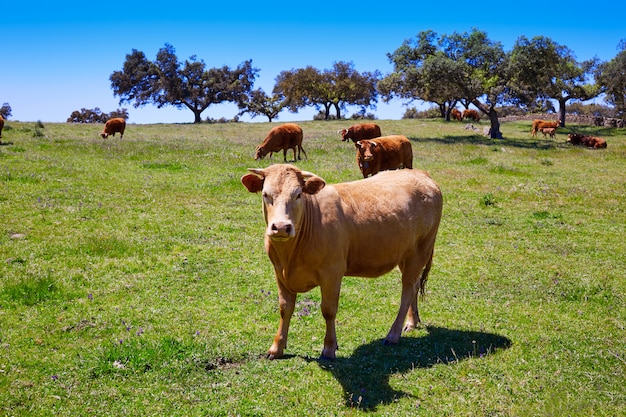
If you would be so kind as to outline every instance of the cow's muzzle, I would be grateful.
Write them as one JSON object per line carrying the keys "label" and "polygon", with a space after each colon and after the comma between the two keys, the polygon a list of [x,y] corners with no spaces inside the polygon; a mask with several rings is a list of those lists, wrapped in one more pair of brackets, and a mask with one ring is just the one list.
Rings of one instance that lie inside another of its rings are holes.
{"label": "cow's muzzle", "polygon": [[268,227],[267,234],[272,240],[284,241],[294,237],[296,232],[292,223],[283,221],[284,222],[274,222]]}

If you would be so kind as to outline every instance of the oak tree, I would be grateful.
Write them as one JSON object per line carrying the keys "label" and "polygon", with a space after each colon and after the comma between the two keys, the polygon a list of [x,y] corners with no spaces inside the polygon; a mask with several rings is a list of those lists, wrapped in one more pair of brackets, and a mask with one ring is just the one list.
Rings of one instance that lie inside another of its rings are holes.
{"label": "oak tree", "polygon": [[501,44],[490,40],[485,32],[474,29],[470,32],[439,35],[432,31],[421,32],[416,39],[405,40],[401,46],[388,56],[395,69],[379,84],[385,88],[383,94],[388,99],[394,95],[405,98],[436,102],[441,108],[445,107],[448,113],[458,100],[473,105],[488,116],[491,124],[490,137],[501,138],[500,126],[496,106],[506,101],[506,76],[504,70],[507,57]]}
{"label": "oak tree", "polygon": [[335,110],[337,119],[341,119],[341,112],[346,110],[347,105],[356,105],[364,109],[368,107],[375,107],[378,94],[376,85],[380,75],[379,71],[359,73],[354,67],[353,63],[341,62],[335,62],[332,69],[321,71],[311,66],[305,68],[282,71],[277,77],[273,93],[285,96],[285,105],[292,113],[303,107],[312,106],[317,110],[323,109],[326,121],[330,118],[331,109]]}
{"label": "oak tree", "polygon": [[211,105],[226,102],[232,102],[242,108],[249,93],[252,89],[258,70],[252,67],[251,60],[245,61],[235,69],[231,69],[227,66],[207,69],[203,60],[198,60],[196,56],[192,56],[183,63],[179,62],[173,46],[166,44],[158,52],[154,62],[148,60],[143,52],[133,49],[132,53],[127,55],[122,70],[113,72],[110,79],[114,95],[120,97],[120,103],[127,102],[137,107],[151,103],[160,108],[167,105],[171,105],[177,108],[187,108],[194,113],[194,123],[201,123],[201,113]]}
{"label": "oak tree", "polygon": [[520,36],[516,41],[510,55],[509,66],[510,86],[519,95],[526,94],[537,99],[552,99],[559,103],[559,118],[561,122],[561,126],[565,126],[566,104],[568,100],[576,100],[585,101],[597,96],[601,92],[595,84],[588,82],[588,78],[592,75],[597,65],[597,60],[594,59],[582,62],[577,61],[572,51],[564,45],[560,45],[549,38],[544,36],[536,36],[530,40],[524,36]]}

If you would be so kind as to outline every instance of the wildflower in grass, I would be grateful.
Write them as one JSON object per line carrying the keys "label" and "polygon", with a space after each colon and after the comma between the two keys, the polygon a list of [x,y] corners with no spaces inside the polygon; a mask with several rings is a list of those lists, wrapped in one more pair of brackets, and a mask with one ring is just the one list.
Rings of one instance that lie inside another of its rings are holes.
{"label": "wildflower in grass", "polygon": [[58,376],[56,375],[52,375],[51,378],[53,381],[57,381],[58,380]]}
{"label": "wildflower in grass", "polygon": [[136,336],[140,336],[142,335],[144,331],[142,327],[140,327],[136,334],[138,335]]}
{"label": "wildflower in grass", "polygon": [[93,294],[91,293],[88,294],[88,299],[92,301],[93,299]]}
{"label": "wildflower in grass", "polygon": [[306,306],[304,306],[298,313],[299,317],[305,317],[310,315],[311,313],[308,307]]}

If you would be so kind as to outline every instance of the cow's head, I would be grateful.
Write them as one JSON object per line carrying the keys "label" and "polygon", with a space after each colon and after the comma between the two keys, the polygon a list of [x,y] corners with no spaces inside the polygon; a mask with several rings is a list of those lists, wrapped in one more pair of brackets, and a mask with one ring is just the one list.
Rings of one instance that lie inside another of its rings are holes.
{"label": "cow's head", "polygon": [[582,140],[582,136],[581,134],[573,133],[569,133],[566,141],[574,145],[578,145],[581,144]]}
{"label": "cow's head", "polygon": [[266,234],[269,238],[275,241],[284,241],[294,238],[303,215],[303,199],[310,195],[318,193],[325,185],[325,180],[307,171],[302,171],[293,165],[283,164],[276,164],[264,169],[249,169],[250,173],[243,176],[240,180],[249,191],[255,193],[261,191],[263,199],[263,209],[265,220],[267,225]]}
{"label": "cow's head", "polygon": [[255,160],[262,159],[268,152],[263,146],[259,145],[260,146],[257,146],[255,150],[255,154],[254,158]]}
{"label": "cow's head", "polygon": [[108,137],[108,133],[102,133],[99,135],[103,138],[107,138]]}
{"label": "cow's head", "polygon": [[371,141],[367,140],[364,140],[355,142],[355,146],[357,150],[357,154],[359,161],[370,161],[374,159],[374,155],[373,150],[376,146],[378,146],[376,142]]}
{"label": "cow's head", "polygon": [[341,134],[342,138],[342,141],[348,141],[350,137],[349,132],[350,132],[350,128],[346,128],[348,129],[343,129],[338,131],[337,133]]}

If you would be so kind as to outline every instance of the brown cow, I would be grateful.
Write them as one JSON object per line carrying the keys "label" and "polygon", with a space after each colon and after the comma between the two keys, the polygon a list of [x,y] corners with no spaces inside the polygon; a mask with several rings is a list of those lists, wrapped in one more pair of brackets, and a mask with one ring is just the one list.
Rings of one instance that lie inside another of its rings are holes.
{"label": "brown cow", "polygon": [[551,138],[555,138],[555,134],[556,130],[555,128],[545,128],[545,127],[540,129],[545,139],[546,135],[547,133]]}
{"label": "brown cow", "polygon": [[357,163],[362,173],[364,178],[376,174],[380,171],[389,170],[393,170],[399,168],[412,168],[412,162],[413,156],[411,143],[406,136],[398,135],[393,135],[367,140],[362,140],[355,143]]}
{"label": "brown cow", "polygon": [[2,130],[4,126],[4,119],[1,114],[0,117],[0,139],[2,136]]}
{"label": "brown cow", "polygon": [[457,108],[453,108],[451,111],[451,115],[452,119],[459,121],[462,121],[463,118],[461,113]]}
{"label": "brown cow", "polygon": [[254,159],[257,160],[263,157],[269,153],[271,158],[273,152],[283,151],[284,159],[286,163],[286,154],[288,149],[292,149],[294,156],[294,163],[296,160],[296,147],[298,151],[297,156],[297,160],[301,160],[301,151],[308,158],[302,146],[303,134],[302,128],[298,125],[293,123],[287,123],[282,125],[272,128],[261,144],[256,147]]}
{"label": "brown cow", "polygon": [[567,141],[573,145],[577,145],[590,148],[599,149],[603,148],[607,148],[607,144],[605,139],[598,137],[584,135],[576,133],[569,133]]}
{"label": "brown cow", "polygon": [[357,124],[353,125],[346,129],[339,130],[337,133],[340,133],[342,136],[342,141],[347,141],[350,139],[355,143],[360,140],[366,139],[370,139],[382,136],[380,127],[376,124],[372,123],[364,123],[362,124]]}
{"label": "brown cow", "polygon": [[100,135],[102,138],[106,138],[110,135],[115,136],[115,133],[120,132],[120,138],[123,139],[123,135],[125,130],[126,124],[125,119],[121,118],[113,118],[108,120],[105,124],[104,128]]}
{"label": "brown cow", "polygon": [[561,122],[560,120],[554,121],[546,121],[538,119],[535,119],[532,124],[531,131],[531,136],[536,137],[537,132],[542,129],[545,128],[553,128],[555,129],[559,127]]}
{"label": "brown cow", "polygon": [[419,170],[385,171],[371,178],[328,186],[320,177],[287,164],[277,164],[264,169],[249,169],[250,173],[240,179],[249,192],[262,191],[264,219],[267,225],[264,238],[266,252],[273,264],[278,287],[280,314],[279,328],[267,353],[270,359],[282,357],[287,343],[289,326],[298,293],[308,292],[319,285],[321,292],[321,310],[326,323],[326,332],[321,357],[335,359],[337,347],[335,323],[342,276],[380,277],[398,266],[402,274],[402,293],[398,314],[385,340],[386,344],[397,344],[403,331],[413,330],[420,321],[417,303],[418,290],[423,294],[432,261],[436,237],[442,214],[442,196],[439,188],[426,172]]}
{"label": "brown cow", "polygon": [[477,110],[469,109],[465,109],[462,114],[462,118],[463,120],[468,118],[478,122],[480,121],[480,116]]}

